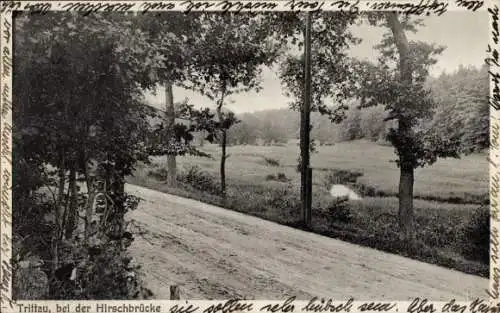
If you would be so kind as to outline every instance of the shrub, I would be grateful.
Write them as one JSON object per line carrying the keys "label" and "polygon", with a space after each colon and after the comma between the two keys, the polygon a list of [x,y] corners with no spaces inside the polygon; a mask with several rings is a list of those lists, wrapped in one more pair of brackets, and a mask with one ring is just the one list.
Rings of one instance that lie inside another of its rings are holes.
{"label": "shrub", "polygon": [[289,178],[286,177],[285,173],[281,172],[279,174],[278,172],[277,179],[280,181],[286,182],[289,181]]}
{"label": "shrub", "polygon": [[269,181],[271,180],[275,180],[277,179],[275,175],[273,174],[268,174],[267,176],[266,174],[265,180]]}
{"label": "shrub", "polygon": [[168,174],[167,169],[163,168],[157,168],[159,169],[150,170],[147,175],[161,181],[166,181],[168,176]]}
{"label": "shrub", "polygon": [[299,197],[293,192],[288,189],[272,189],[267,193],[266,198],[265,204],[269,206],[280,210],[281,212],[286,211],[294,210],[299,211],[301,206]]}
{"label": "shrub", "polygon": [[430,212],[427,212],[428,215],[417,215],[415,220],[417,232],[417,238],[429,246],[434,247],[445,247],[457,242],[459,240],[456,229],[456,225],[454,222],[440,216],[436,214],[430,214]]}
{"label": "shrub", "polygon": [[38,300],[47,298],[49,281],[48,280],[48,275],[40,269],[32,265],[31,262],[24,261],[28,266],[20,266],[14,263],[13,269],[12,288],[13,299],[20,300]]}
{"label": "shrub", "polygon": [[263,157],[265,162],[266,162],[266,165],[277,167],[281,166],[280,165],[280,161],[276,159],[268,157]]}
{"label": "shrub", "polygon": [[353,216],[351,212],[347,198],[339,198],[330,202],[326,207],[321,209],[324,213],[330,227],[335,227],[335,225],[339,223],[346,224],[351,223],[353,219]]}
{"label": "shrub", "polygon": [[268,181],[274,181],[285,182],[289,182],[290,180],[286,175],[285,173],[281,172],[280,171],[277,175],[271,174],[266,175],[265,179]]}
{"label": "shrub", "polygon": [[332,169],[327,175],[326,174],[325,181],[327,185],[336,184],[346,184],[351,185],[356,183],[359,177],[363,176],[362,172],[347,170]]}
{"label": "shrub", "polygon": [[124,232],[120,239],[95,236],[88,247],[81,245],[77,239],[63,241],[60,252],[61,260],[68,260],[59,266],[49,284],[49,299],[86,300],[90,299],[103,300],[120,299],[124,300],[139,299],[146,299],[153,295],[151,291],[143,287],[144,283],[139,271],[140,267],[134,263],[132,259],[125,250],[134,238],[130,232]]}
{"label": "shrub", "polygon": [[486,264],[489,264],[490,255],[490,212],[488,206],[481,206],[473,212],[469,221],[464,226],[462,232],[462,254],[466,257],[472,260],[480,261]]}
{"label": "shrub", "polygon": [[357,190],[364,196],[373,197],[377,196],[377,191],[374,187],[366,185],[367,184],[358,183],[355,185]]}
{"label": "shrub", "polygon": [[212,194],[220,195],[221,193],[219,184],[211,174],[207,172],[202,170],[199,166],[190,166],[187,171],[178,175],[178,179],[183,182],[198,190],[205,191]]}

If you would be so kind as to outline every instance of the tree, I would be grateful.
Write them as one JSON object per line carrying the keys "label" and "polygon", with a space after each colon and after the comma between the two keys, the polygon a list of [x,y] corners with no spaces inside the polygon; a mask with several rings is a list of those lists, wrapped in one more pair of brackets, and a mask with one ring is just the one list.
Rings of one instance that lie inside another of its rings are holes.
{"label": "tree", "polygon": [[328,117],[317,114],[313,114],[312,117],[313,124],[312,122],[311,139],[319,141],[320,145],[330,144],[336,141],[336,136],[337,132],[336,128],[337,124],[332,124]]}
{"label": "tree", "polygon": [[348,141],[362,138],[361,119],[361,113],[359,109],[354,107],[352,107],[347,111],[346,116],[339,126],[340,126],[340,138],[339,139]]}
{"label": "tree", "polygon": [[371,141],[384,140],[387,136],[385,119],[387,114],[383,105],[373,107],[365,108],[361,113],[361,122],[360,126],[363,134],[363,137]]}
{"label": "tree", "polygon": [[187,155],[206,157],[211,157],[211,156],[197,149],[192,143],[194,139],[195,133],[206,131],[210,129],[212,120],[214,116],[209,109],[205,108],[196,109],[193,105],[189,103],[189,98],[174,104],[175,110],[174,114],[179,120],[168,131],[165,121],[163,112],[155,108],[149,107],[155,112],[156,119],[149,121],[152,125],[152,129],[147,136],[148,155],[155,156],[173,155],[180,156]]}
{"label": "tree", "polygon": [[176,120],[172,86],[183,80],[185,68],[186,69],[193,53],[197,53],[196,48],[193,44],[193,34],[197,33],[201,26],[198,19],[199,15],[195,13],[188,16],[180,12],[159,12],[151,19],[151,13],[140,15],[135,17],[135,23],[148,34],[150,42],[158,46],[156,52],[167,60],[177,62],[177,67],[175,71],[157,73],[162,80],[165,91],[165,124],[163,129],[165,133],[164,139],[166,142],[167,147],[171,147],[170,151],[167,155],[167,183],[170,185],[176,185],[176,155],[183,154],[192,147],[184,146],[175,140],[174,136],[176,125],[175,118]]}
{"label": "tree", "polygon": [[[170,143],[175,140],[173,135],[174,133],[175,121],[176,117],[175,113],[173,95],[172,85],[170,82],[166,82],[165,85],[166,113],[166,132],[167,136],[166,139],[168,143]],[[168,185],[173,186],[176,184],[176,154],[167,154],[167,181]]]}
{"label": "tree", "polygon": [[[350,65],[350,60],[346,54],[349,45],[357,43],[358,39],[354,37],[348,27],[356,21],[356,15],[345,12],[319,12],[312,14],[313,23],[311,32],[312,72],[311,91],[312,95],[311,112],[317,112],[328,117],[334,123],[338,123],[344,119],[347,108],[345,101],[350,95],[350,90],[347,82],[352,78]],[[288,96],[293,99],[289,106],[294,110],[298,110],[302,107],[305,65],[304,56],[296,52],[301,50],[304,44],[304,27],[305,23],[302,16],[290,13],[284,13],[279,16],[271,15],[270,20],[274,23],[278,40],[282,40],[292,45],[293,49],[287,56],[282,59],[280,69],[280,78]],[[306,132],[310,132],[310,125],[307,126]],[[301,162],[299,158],[299,168],[301,168]]]}
{"label": "tree", "polygon": [[245,114],[237,117],[240,119],[240,122],[233,126],[228,132],[228,144],[233,145],[256,145],[258,137],[258,132],[257,132],[259,128],[256,123],[252,124],[252,119],[249,114]]}
{"label": "tree", "polygon": [[359,79],[357,92],[361,100],[361,107],[368,107],[383,104],[388,114],[386,120],[395,122],[396,126],[389,128],[388,139],[394,147],[398,158],[397,163],[400,170],[399,195],[399,225],[403,235],[407,237],[413,236],[413,222],[414,218],[413,203],[414,170],[418,167],[434,163],[438,157],[458,157],[458,143],[450,138],[444,138],[430,126],[434,103],[428,91],[425,87],[429,66],[436,62],[434,56],[442,52],[443,48],[421,42],[409,42],[404,31],[416,31],[416,27],[422,23],[418,20],[412,20],[406,15],[401,21],[396,13],[390,12],[368,14],[368,19],[374,24],[381,24],[390,30],[377,47],[381,53],[377,65],[365,61],[359,63]]}
{"label": "tree", "polygon": [[466,153],[479,152],[489,147],[489,106],[487,97],[489,86],[487,65],[480,68],[468,67],[460,66],[458,70],[453,73],[440,75],[437,79],[433,80],[431,85],[432,95],[436,102],[435,114],[433,120],[434,126],[447,136],[455,138],[461,142],[461,152]]}
{"label": "tree", "polygon": [[277,55],[277,49],[267,37],[259,16],[246,15],[229,13],[223,15],[206,13],[200,16],[200,21],[203,26],[197,42],[194,43],[203,53],[193,56],[193,61],[189,69],[190,74],[184,82],[184,87],[200,92],[216,103],[217,120],[214,124],[214,130],[209,137],[218,136],[221,142],[222,154],[220,164],[221,190],[225,196],[225,163],[228,156],[226,152],[227,132],[237,121],[234,114],[222,112],[228,98],[231,94],[260,89],[260,74],[262,65],[270,65]]}
{"label": "tree", "polygon": [[[19,105],[14,108],[13,117],[16,128],[13,135],[14,182],[13,195],[16,204],[14,233],[20,241],[30,237],[28,248],[35,247],[32,252],[42,257],[46,265],[45,269],[51,281],[49,297],[81,299],[129,298],[126,277],[123,273],[123,255],[124,215],[129,208],[130,197],[124,192],[124,177],[132,173],[134,165],[139,160],[148,161],[147,135],[151,129],[148,121],[149,111],[142,103],[142,90],[151,88],[159,83],[159,73],[178,72],[177,63],[158,55],[158,46],[148,40],[148,35],[132,26],[132,16],[97,13],[89,17],[67,12],[50,12],[44,15],[27,15],[16,18],[16,71],[13,78],[14,99]],[[78,267],[82,274],[77,279],[87,287],[82,291],[75,290],[65,277],[59,275],[68,267]],[[78,211],[85,214],[85,237],[75,238],[74,230]],[[102,217],[97,225],[93,224],[93,206],[97,203],[99,193],[104,204]],[[54,217],[48,228],[38,223],[48,216]],[[63,264],[71,256],[80,256],[74,264]],[[79,190],[76,183],[83,180],[87,190]],[[104,265],[108,271],[103,274],[96,270]],[[50,201],[43,198],[44,193],[49,193]],[[107,261],[103,264],[98,263],[101,257]]]}
{"label": "tree", "polygon": [[275,144],[286,143],[288,139],[285,130],[278,125],[275,121],[269,119],[265,119],[265,120],[261,122],[260,129],[260,133],[261,133],[260,137],[263,141],[264,145],[270,145]]}

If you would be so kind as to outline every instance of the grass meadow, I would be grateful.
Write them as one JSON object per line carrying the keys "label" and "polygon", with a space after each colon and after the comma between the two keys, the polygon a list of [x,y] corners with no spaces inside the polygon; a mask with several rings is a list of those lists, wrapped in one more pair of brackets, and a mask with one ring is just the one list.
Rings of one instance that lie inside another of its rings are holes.
{"label": "grass meadow", "polygon": [[[317,152],[311,155],[311,163],[313,170],[313,231],[317,233],[459,270],[464,272],[487,277],[489,270],[488,257],[478,258],[479,254],[487,253],[488,239],[470,240],[470,224],[478,214],[478,210],[487,210],[487,206],[479,207],[487,202],[489,185],[488,164],[485,154],[468,155],[461,159],[443,159],[431,166],[416,170],[414,194],[417,231],[416,238],[410,242],[404,242],[398,234],[396,217],[398,204],[397,194],[399,171],[393,160],[395,155],[392,147],[384,146],[367,141],[360,140],[317,147]],[[191,156],[177,157],[179,183],[177,187],[168,187],[165,183],[166,157],[155,157],[149,165],[139,164],[134,175],[127,180],[131,183],[221,206],[294,227],[302,228],[300,222],[300,176],[296,169],[299,147],[295,142],[284,146],[228,146],[229,157],[226,162],[227,194],[225,200],[218,194],[220,149],[217,145],[205,145],[202,150],[212,155],[211,159]],[[363,194],[363,200],[339,203],[328,194],[331,183],[331,173],[334,169],[362,173],[353,188]]]}

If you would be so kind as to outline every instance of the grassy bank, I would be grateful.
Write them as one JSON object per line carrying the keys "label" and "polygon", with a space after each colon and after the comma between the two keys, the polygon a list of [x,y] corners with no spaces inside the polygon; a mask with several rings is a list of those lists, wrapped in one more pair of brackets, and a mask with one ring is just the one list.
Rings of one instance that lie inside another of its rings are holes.
{"label": "grassy bank", "polygon": [[[487,277],[489,272],[487,260],[474,258],[479,253],[484,253],[487,246],[480,237],[475,243],[470,237],[470,223],[477,214],[478,204],[484,201],[488,186],[487,164],[470,166],[471,161],[481,160],[482,156],[471,156],[476,159],[448,160],[417,173],[415,209],[417,234],[415,240],[408,242],[401,241],[397,228],[397,215],[398,200],[394,196],[396,187],[390,182],[397,168],[388,161],[392,155],[388,154],[387,148],[364,142],[337,144],[333,147],[323,147],[315,157],[323,157],[322,169],[315,169],[313,176],[313,232],[389,252],[473,274]],[[183,157],[178,159],[180,171],[178,187],[167,187],[164,181],[166,167],[164,158],[155,158],[152,165],[140,165],[133,176],[128,179],[130,183],[198,200],[255,216],[293,227],[302,228],[300,224],[299,178],[293,166],[297,147],[231,147],[227,170],[229,176],[227,195],[225,200],[218,194],[217,147],[211,146],[204,150],[214,155],[214,159]],[[356,186],[365,188],[365,196],[362,201],[337,204],[328,192],[334,158],[339,159],[340,165],[335,162],[335,168],[344,168],[348,173],[359,171],[363,173]],[[361,169],[361,161],[353,157],[363,149],[373,152],[357,155],[370,158],[371,165]],[[366,188],[370,188],[374,196],[366,196]]]}

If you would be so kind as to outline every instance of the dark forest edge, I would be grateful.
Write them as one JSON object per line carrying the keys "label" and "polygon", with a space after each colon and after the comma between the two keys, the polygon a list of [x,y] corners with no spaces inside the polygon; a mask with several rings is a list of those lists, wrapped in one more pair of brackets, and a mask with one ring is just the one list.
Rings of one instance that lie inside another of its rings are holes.
{"label": "dark forest edge", "polygon": [[[480,68],[462,66],[451,73],[443,73],[435,77],[429,76],[425,84],[430,90],[435,103],[433,110],[433,117],[430,123],[436,126],[442,133],[451,138],[457,138],[461,143],[461,150],[466,151],[479,152],[488,148],[489,128],[489,108],[485,97],[488,93],[489,84],[488,79],[488,68],[486,65]],[[360,139],[364,139],[383,144],[390,145],[386,140],[389,128],[385,120],[387,113],[381,105],[360,110],[357,106],[359,102],[353,101],[349,106],[345,118],[338,124],[331,123],[327,116],[323,116],[318,113],[313,113],[311,117],[312,128],[311,133],[311,139],[316,141],[316,145],[333,145],[338,142]],[[242,121],[230,129],[228,133],[228,144],[232,145],[279,144],[284,144],[289,140],[298,138],[299,124],[299,113],[287,109],[280,109],[259,111],[252,113],[243,113],[236,116]]]}

